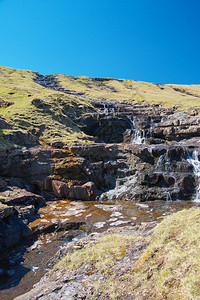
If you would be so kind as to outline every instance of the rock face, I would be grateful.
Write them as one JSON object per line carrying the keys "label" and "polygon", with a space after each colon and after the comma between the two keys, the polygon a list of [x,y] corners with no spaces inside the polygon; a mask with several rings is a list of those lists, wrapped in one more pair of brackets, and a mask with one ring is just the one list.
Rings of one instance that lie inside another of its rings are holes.
{"label": "rock face", "polygon": [[18,214],[16,210],[11,206],[1,205],[0,208],[0,253],[4,252],[6,250],[17,243],[22,237],[25,237],[31,234],[31,230],[24,224],[20,218],[18,218]]}
{"label": "rock face", "polygon": [[[98,113],[86,114],[82,117],[74,115],[74,120],[81,130],[90,135],[95,142],[91,143],[76,143],[65,145],[57,139],[52,142],[51,147],[45,147],[36,143],[36,138],[31,135],[29,140],[33,142],[34,146],[0,152],[0,202],[9,206],[2,214],[0,220],[3,231],[12,218],[19,218],[19,223],[27,224],[35,218],[39,207],[45,204],[45,199],[61,198],[81,201],[104,199],[121,199],[143,201],[160,199],[161,200],[190,200],[194,197],[199,184],[198,173],[192,159],[193,154],[199,151],[200,119],[197,115],[198,111],[175,112],[175,108],[167,109],[157,106],[150,106],[138,104],[128,104],[124,102],[119,102],[93,99]],[[41,99],[35,99],[33,105],[45,105]],[[23,229],[19,229],[19,236],[23,236]],[[8,126],[2,118],[2,126]],[[15,136],[12,134],[11,140],[15,141]],[[25,142],[22,137],[21,144]],[[16,134],[16,139],[20,137]]]}

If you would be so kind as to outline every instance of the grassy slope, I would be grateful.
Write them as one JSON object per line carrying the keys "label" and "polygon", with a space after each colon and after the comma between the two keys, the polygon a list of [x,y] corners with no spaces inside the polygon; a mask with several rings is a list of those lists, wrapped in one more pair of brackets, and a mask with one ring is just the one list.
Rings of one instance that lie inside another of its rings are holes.
{"label": "grassy slope", "polygon": [[[82,114],[86,111],[93,111],[94,109],[89,99],[66,94],[43,87],[34,82],[37,73],[31,71],[14,69],[5,67],[0,67],[0,101],[2,100],[15,103],[8,107],[0,108],[0,115],[6,118],[11,125],[21,129],[35,134],[42,140],[48,142],[54,138],[59,137],[63,142],[81,141],[85,136],[66,114],[66,112],[74,114]],[[72,77],[60,74],[54,74],[61,86],[66,89],[84,93],[84,96],[88,96],[92,98],[102,98],[120,101],[140,102],[148,104],[161,104],[165,107],[170,107],[176,105],[181,109],[185,110],[189,107],[199,106],[200,98],[200,85],[183,86],[171,85],[158,85],[150,83],[127,80],[106,79],[102,80],[86,77]],[[45,108],[37,108],[30,102],[35,98],[41,98],[46,104]],[[11,128],[4,129],[0,134],[0,146],[4,143],[1,139],[2,134],[10,133]],[[189,95],[185,93],[193,94],[197,96]],[[173,88],[178,89],[176,92]]]}
{"label": "grassy slope", "polygon": [[[14,103],[15,104],[5,108],[0,108],[0,114],[12,125],[14,125],[23,130],[28,130],[37,134],[40,139],[45,141],[49,141],[54,138],[57,137],[65,142],[72,141],[80,141],[84,135],[80,131],[77,126],[73,123],[71,119],[66,116],[65,111],[73,113],[80,111],[80,114],[84,109],[93,108],[89,101],[75,97],[66,95],[63,93],[44,88],[33,81],[37,74],[31,71],[13,69],[4,67],[0,67],[0,100],[2,100]],[[31,103],[34,98],[41,98],[47,106],[44,108],[37,108]],[[6,134],[10,129],[4,129],[2,133]]]}
{"label": "grassy slope", "polygon": [[55,270],[61,268],[68,268],[71,270],[76,270],[85,264],[91,264],[92,269],[91,273],[100,274],[104,276],[104,280],[98,281],[97,279],[93,284],[93,288],[101,295],[100,299],[129,299],[130,294],[135,295],[136,299],[200,299],[200,209],[193,209],[184,210],[165,218],[156,228],[150,239],[146,237],[146,240],[149,241],[149,245],[140,257],[136,264],[130,267],[123,275],[119,276],[114,267],[123,259],[131,244],[142,239],[137,236],[130,236],[110,235],[104,236],[97,245],[82,249],[66,256],[55,266]]}
{"label": "grassy slope", "polygon": [[[171,107],[175,105],[180,107],[178,109],[184,110],[190,107],[196,106],[200,107],[200,85],[177,85],[171,84],[165,85],[129,80],[119,79],[121,80],[113,79],[106,79],[102,81],[96,80],[92,78],[86,77],[72,77],[60,74],[55,74],[60,83],[64,88],[74,90],[79,92],[83,92],[87,96],[98,98],[103,98],[122,101],[125,100],[131,102],[142,102],[146,104],[160,104],[164,107]],[[188,95],[187,93],[191,94],[193,95]]]}

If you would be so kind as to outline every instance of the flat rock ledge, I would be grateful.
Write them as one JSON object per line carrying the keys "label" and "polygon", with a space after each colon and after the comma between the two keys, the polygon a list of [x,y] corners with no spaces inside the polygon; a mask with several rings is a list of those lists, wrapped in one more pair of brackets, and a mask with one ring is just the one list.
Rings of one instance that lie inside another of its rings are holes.
{"label": "flat rock ledge", "polygon": [[[91,272],[93,266],[88,263],[80,267],[78,270],[72,271],[66,268],[47,273],[38,283],[34,285],[33,289],[23,295],[19,296],[14,300],[33,300],[40,299],[44,300],[55,299],[69,300],[80,299],[103,299],[100,294],[94,294],[93,288],[88,288],[88,285],[92,286],[92,285],[97,279],[103,282],[104,278],[103,274],[98,274]],[[140,225],[131,226],[127,226],[119,228],[111,228],[102,233],[92,233],[86,238],[80,239],[78,242],[72,243],[58,251],[56,255],[48,262],[48,267],[52,268],[61,258],[67,254],[85,247],[89,247],[99,243],[99,238],[107,234],[119,234],[124,236],[131,235],[139,235],[143,238],[139,241],[130,244],[127,249],[124,257],[120,259],[114,264],[113,269],[119,273],[119,276],[132,268],[140,256],[148,245],[146,238],[148,236],[153,232],[156,222],[150,222],[148,223],[144,223]],[[129,299],[134,299],[134,294],[130,297]]]}

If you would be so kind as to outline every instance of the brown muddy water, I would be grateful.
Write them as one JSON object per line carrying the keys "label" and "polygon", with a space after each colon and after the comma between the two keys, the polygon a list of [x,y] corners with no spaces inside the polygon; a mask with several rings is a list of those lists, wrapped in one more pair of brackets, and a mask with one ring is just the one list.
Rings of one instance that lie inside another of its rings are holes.
{"label": "brown muddy water", "polygon": [[4,265],[0,266],[0,300],[10,300],[30,290],[35,283],[39,281],[42,276],[48,271],[48,261],[60,248],[70,242],[73,242],[79,238],[87,235],[92,232],[101,232],[111,227],[139,224],[143,222],[160,221],[167,215],[174,213],[185,208],[189,208],[198,204],[184,201],[171,202],[159,201],[140,203],[129,201],[105,201],[87,202],[77,201],[61,200],[47,203],[47,206],[39,210],[40,218],[34,221],[31,225],[32,229],[36,231],[42,226],[48,228],[55,223],[66,224],[73,222],[85,222],[76,230],[71,230],[57,231],[52,233],[42,234],[36,239],[28,242],[24,241],[10,253],[9,260]]}

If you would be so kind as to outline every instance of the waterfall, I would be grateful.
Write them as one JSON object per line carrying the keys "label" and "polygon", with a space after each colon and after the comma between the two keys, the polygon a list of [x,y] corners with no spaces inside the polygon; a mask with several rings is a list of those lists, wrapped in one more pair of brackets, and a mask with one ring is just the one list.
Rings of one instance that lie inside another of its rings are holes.
{"label": "waterfall", "polygon": [[161,171],[165,168],[163,167],[164,165],[164,155],[165,154],[161,155],[158,159],[156,166],[156,168],[154,169]]}
{"label": "waterfall", "polygon": [[135,128],[134,120],[132,120],[131,116],[128,116],[127,114],[127,116],[131,123],[131,130],[134,130]]}
{"label": "waterfall", "polygon": [[136,129],[135,132],[135,134],[133,139],[131,143],[132,144],[144,144],[146,143],[145,138],[145,132],[144,130],[140,130]]}
{"label": "waterfall", "polygon": [[104,107],[103,113],[105,114],[108,114],[108,108],[107,108],[105,103],[104,104],[103,103]]}
{"label": "waterfall", "polygon": [[115,108],[108,104],[104,103],[103,104],[103,113],[106,114],[106,115],[110,113],[113,114],[115,113]]}
{"label": "waterfall", "polygon": [[172,197],[170,192],[168,190],[166,193],[166,202],[172,202]]}
{"label": "waterfall", "polygon": [[167,153],[165,153],[158,158],[157,164],[155,169],[159,171],[167,172],[171,172],[172,170],[170,157],[169,159],[169,152],[167,148],[166,152]]}
{"label": "waterfall", "polygon": [[194,201],[196,202],[200,202],[200,162],[198,156],[199,154],[197,150],[194,150],[191,157],[190,153],[187,150],[188,159],[187,157],[187,161],[193,166],[193,171],[197,178],[199,183],[197,188],[195,197]]}
{"label": "waterfall", "polygon": [[130,116],[128,116],[129,120],[130,120],[132,125],[131,126],[131,130],[135,130],[134,136],[131,141],[131,144],[144,144],[146,143],[145,139],[146,137],[145,130],[140,130],[136,128],[134,120],[136,119],[133,116],[133,121]]}
{"label": "waterfall", "polygon": [[116,181],[116,186],[114,189],[110,190],[109,191],[104,193],[100,196],[100,200],[113,200],[120,199],[124,198],[124,200],[128,200],[127,196],[131,191],[135,185],[137,180],[136,176],[134,175],[130,175],[132,176],[125,177],[126,181],[125,180],[123,184],[118,184]]}

